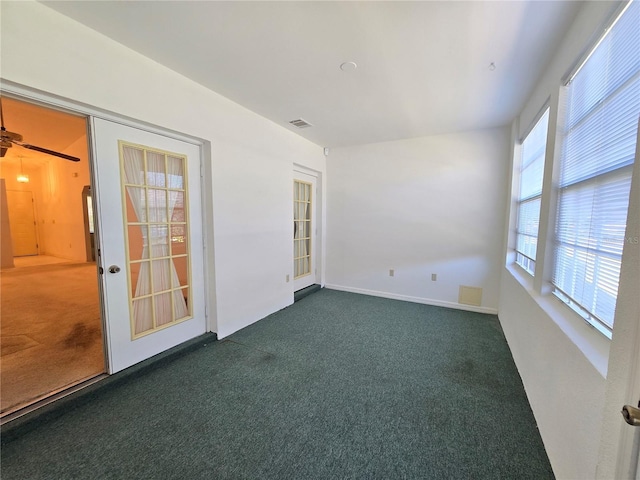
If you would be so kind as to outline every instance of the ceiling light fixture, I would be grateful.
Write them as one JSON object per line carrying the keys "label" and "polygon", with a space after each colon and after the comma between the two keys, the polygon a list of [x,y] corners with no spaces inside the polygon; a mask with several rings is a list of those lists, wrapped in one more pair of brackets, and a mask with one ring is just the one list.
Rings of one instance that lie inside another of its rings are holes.
{"label": "ceiling light fixture", "polygon": [[494,62],[491,62],[488,67],[490,71],[494,71],[496,68],[496,66]]}
{"label": "ceiling light fixture", "polygon": [[345,62],[340,65],[340,69],[343,71],[347,72],[355,70],[357,68],[357,64],[355,62],[351,61],[347,62]]}
{"label": "ceiling light fixture", "polygon": [[20,172],[17,176],[17,181],[20,183],[28,183],[29,181],[29,176],[23,173],[22,155],[21,157],[20,155]]}

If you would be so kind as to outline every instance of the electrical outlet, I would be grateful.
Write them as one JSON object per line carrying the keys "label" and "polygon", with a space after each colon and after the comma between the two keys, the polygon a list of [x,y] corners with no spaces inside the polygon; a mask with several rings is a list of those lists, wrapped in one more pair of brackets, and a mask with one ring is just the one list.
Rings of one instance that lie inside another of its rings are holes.
{"label": "electrical outlet", "polygon": [[432,281],[437,281],[437,275],[436,273],[432,273],[431,278]]}
{"label": "electrical outlet", "polygon": [[286,282],[288,283],[290,280],[290,276],[288,273],[286,276]]}
{"label": "electrical outlet", "polygon": [[389,275],[390,277],[394,277],[395,273],[394,269],[390,269],[389,271]]}

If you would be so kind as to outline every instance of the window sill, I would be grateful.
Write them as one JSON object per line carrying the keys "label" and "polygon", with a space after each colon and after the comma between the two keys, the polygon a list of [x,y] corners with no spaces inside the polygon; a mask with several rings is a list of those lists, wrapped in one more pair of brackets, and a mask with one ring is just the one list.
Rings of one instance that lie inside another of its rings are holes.
{"label": "window sill", "polygon": [[533,289],[533,278],[516,264],[510,264],[505,267],[509,273],[532,298],[541,309],[583,354],[601,375],[606,379],[610,344],[609,339],[553,294],[541,294]]}

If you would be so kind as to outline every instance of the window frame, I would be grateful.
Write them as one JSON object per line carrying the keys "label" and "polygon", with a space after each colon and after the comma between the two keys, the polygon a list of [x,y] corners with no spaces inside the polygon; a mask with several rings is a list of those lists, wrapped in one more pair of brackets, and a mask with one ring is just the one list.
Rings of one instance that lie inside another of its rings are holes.
{"label": "window frame", "polygon": [[[547,154],[551,109],[548,99],[532,121],[530,126],[522,136],[519,142],[520,150],[520,159],[518,181],[519,186],[518,197],[516,201],[515,242],[514,251],[515,255],[514,262],[528,274],[535,278],[538,242],[540,230],[538,225],[538,230],[535,236],[524,232],[520,232],[519,229],[522,207],[525,204],[537,201],[541,202],[538,211],[538,223],[539,225],[542,206],[542,200],[544,181],[544,176]],[[546,116],[546,130],[542,152],[542,172],[539,193],[522,198],[522,181],[523,173],[534,161],[529,162],[525,167],[524,162],[524,145],[531,135],[545,118]],[[536,258],[532,258],[518,249],[518,239],[521,235],[536,239]],[[531,269],[519,262],[519,255],[534,267]]]}
{"label": "window frame", "polygon": [[[592,182],[600,185],[608,177],[627,170],[631,176],[632,165],[620,165],[608,170],[603,170],[564,184],[560,184],[560,172],[564,166],[565,156],[564,151],[568,128],[575,128],[581,123],[586,121],[620,92],[623,88],[637,77],[638,73],[635,73],[603,97],[572,126],[568,126],[569,105],[566,101],[563,116],[560,121],[565,133],[557,136],[555,143],[560,152],[555,159],[558,175],[555,194],[557,198],[555,211],[551,212],[554,236],[554,240],[549,253],[552,257],[552,276],[548,281],[550,287],[549,291],[557,298],[590,325],[610,340],[612,336],[613,326],[615,319],[615,307],[611,326],[589,309],[573,298],[556,284],[556,279],[558,264],[558,252],[561,245],[558,238],[558,231],[560,219],[561,192],[578,188],[585,183]],[[624,15],[633,3],[637,4],[639,0],[632,0],[616,8],[606,23],[605,28],[599,31],[594,41],[590,42],[577,61],[563,78],[560,88],[561,97],[566,99],[570,85]],[[592,255],[590,247],[586,249],[586,254]],[[620,253],[620,264],[622,259],[622,253]],[[617,291],[615,300],[617,304]]]}

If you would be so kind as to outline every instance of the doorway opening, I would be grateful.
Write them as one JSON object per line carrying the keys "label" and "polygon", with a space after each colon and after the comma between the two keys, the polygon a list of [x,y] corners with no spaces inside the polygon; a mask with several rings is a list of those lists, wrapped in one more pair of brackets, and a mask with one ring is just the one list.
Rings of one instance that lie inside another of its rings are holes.
{"label": "doorway opening", "polygon": [[21,409],[106,372],[100,295],[95,251],[89,146],[87,132],[87,118],[3,96],[2,105],[5,126],[8,131],[19,133],[26,143],[78,158],[78,162],[15,145],[4,150],[0,160],[2,236],[1,306],[2,312],[0,355],[1,397],[0,417],[4,417]]}

